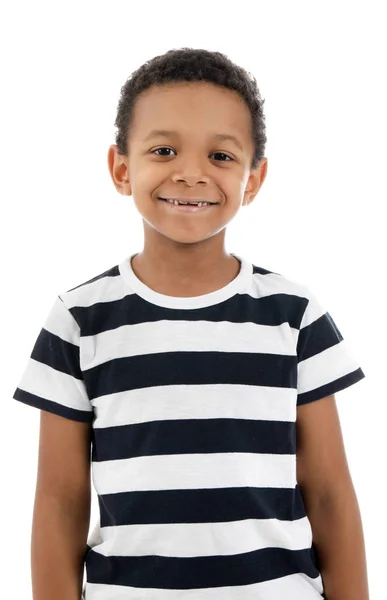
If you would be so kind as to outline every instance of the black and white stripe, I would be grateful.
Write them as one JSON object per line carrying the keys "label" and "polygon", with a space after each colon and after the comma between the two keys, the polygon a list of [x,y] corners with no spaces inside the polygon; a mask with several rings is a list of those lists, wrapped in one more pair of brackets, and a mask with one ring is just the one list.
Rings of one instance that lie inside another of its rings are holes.
{"label": "black and white stripe", "polygon": [[236,600],[292,598],[307,600],[323,597],[322,581],[313,545],[312,531],[296,479],[296,406],[331,395],[361,380],[365,375],[349,351],[334,321],[308,288],[238,257],[242,267],[237,279],[218,291],[193,298],[168,297],[151,290],[135,277],[129,257],[104,273],[58,296],[37,339],[25,371],[13,397],[22,402],[74,420],[92,422],[92,474],[100,510],[100,521],[89,535],[86,558],[86,600],[138,600]]}

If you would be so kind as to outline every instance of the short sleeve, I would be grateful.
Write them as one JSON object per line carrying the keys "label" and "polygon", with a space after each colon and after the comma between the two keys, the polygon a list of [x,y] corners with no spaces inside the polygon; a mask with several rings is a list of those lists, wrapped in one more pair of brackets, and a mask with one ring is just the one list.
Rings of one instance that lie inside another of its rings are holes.
{"label": "short sleeve", "polygon": [[91,422],[93,417],[92,406],[88,397],[80,365],[80,327],[58,294],[52,306],[35,343],[23,374],[13,395],[14,399],[29,405],[61,416],[73,420],[83,422]]}
{"label": "short sleeve", "polygon": [[307,304],[301,321],[297,345],[298,375],[297,389],[298,393],[297,400],[297,405],[305,404],[336,393],[356,383],[366,376],[357,361],[352,355],[336,324],[329,313],[320,303],[315,296],[309,289],[304,287]]}

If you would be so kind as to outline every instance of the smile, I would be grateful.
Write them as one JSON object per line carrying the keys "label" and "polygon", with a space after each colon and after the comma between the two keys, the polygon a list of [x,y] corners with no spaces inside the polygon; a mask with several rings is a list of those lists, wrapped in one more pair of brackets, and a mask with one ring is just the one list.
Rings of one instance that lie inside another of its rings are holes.
{"label": "smile", "polygon": [[199,205],[189,204],[180,204],[175,201],[160,198],[158,199],[162,201],[171,208],[181,212],[187,212],[192,213],[199,212],[207,210],[216,205],[216,204],[197,203]]}

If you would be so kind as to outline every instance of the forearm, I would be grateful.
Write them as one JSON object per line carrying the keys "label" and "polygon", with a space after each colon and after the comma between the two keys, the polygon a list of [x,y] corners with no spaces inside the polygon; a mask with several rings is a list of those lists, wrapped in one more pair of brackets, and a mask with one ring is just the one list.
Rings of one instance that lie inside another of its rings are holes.
{"label": "forearm", "polygon": [[31,546],[31,568],[33,600],[81,600],[84,562],[90,515],[90,504],[86,503],[76,511],[70,512],[61,509],[55,501],[37,497],[35,501],[32,527]]}
{"label": "forearm", "polygon": [[344,492],[328,502],[313,505],[308,508],[308,517],[311,523],[313,537],[327,600],[369,600],[365,547],[360,511],[356,495],[352,485]]}

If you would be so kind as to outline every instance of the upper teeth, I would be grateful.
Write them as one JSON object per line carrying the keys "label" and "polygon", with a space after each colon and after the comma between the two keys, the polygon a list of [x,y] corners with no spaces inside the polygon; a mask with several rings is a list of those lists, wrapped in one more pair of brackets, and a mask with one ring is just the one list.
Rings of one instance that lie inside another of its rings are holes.
{"label": "upper teeth", "polygon": [[169,203],[173,203],[176,205],[182,204],[187,205],[203,206],[206,206],[212,203],[207,202],[201,202],[197,203],[180,201],[170,199],[166,199]]}

